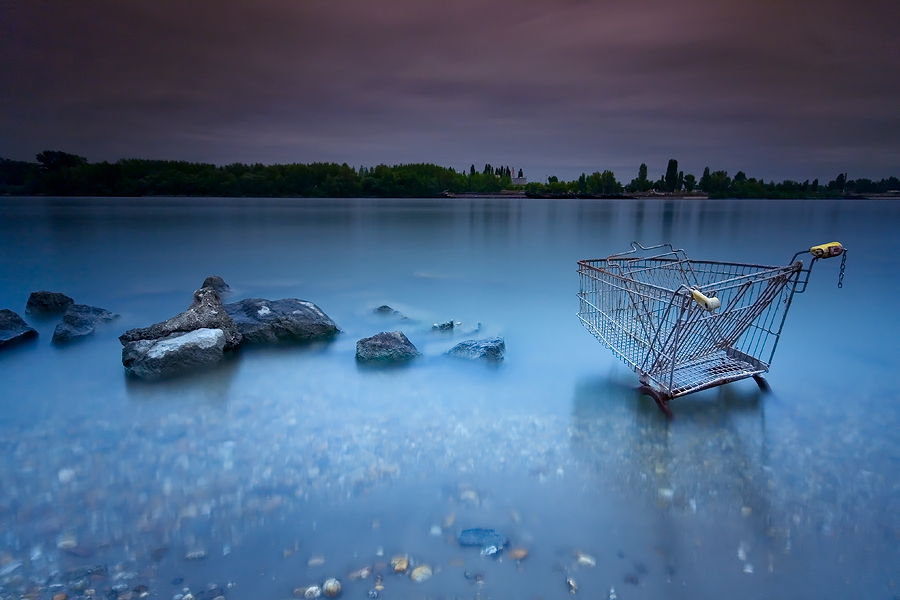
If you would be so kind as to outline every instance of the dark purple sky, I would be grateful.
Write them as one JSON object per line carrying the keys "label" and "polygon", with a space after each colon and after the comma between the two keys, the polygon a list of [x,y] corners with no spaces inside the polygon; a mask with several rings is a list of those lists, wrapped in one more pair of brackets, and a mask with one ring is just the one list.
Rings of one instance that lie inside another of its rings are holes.
{"label": "dark purple sky", "polygon": [[686,172],[700,173],[705,166],[771,179],[830,179],[843,170],[852,178],[900,175],[900,3],[896,0],[810,0],[796,3],[773,0],[256,0],[252,2],[143,0],[78,1],[4,0],[0,3],[0,157],[30,160],[42,149],[58,149],[83,155],[92,161],[136,157],[215,162],[346,162],[354,166],[428,161],[458,168],[489,163],[523,168],[532,181],[554,174],[570,180],[582,172],[609,169],[629,181],[644,161],[657,178],[673,156]]}

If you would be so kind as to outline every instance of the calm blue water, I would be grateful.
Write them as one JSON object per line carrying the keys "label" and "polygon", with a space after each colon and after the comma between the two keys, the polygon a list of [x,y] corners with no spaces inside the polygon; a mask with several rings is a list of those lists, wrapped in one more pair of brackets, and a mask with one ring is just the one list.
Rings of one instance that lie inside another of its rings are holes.
{"label": "calm blue water", "polygon": [[[53,572],[101,562],[110,572],[89,582],[99,595],[125,596],[140,583],[161,599],[218,584],[229,598],[288,598],[295,588],[339,577],[346,597],[364,598],[374,580],[348,581],[349,572],[370,564],[380,570],[397,553],[433,567],[436,575],[421,585],[386,572],[382,597],[560,597],[574,578],[582,595],[605,598],[613,586],[619,598],[894,597],[900,577],[900,408],[896,382],[900,268],[893,244],[900,204],[886,201],[664,201],[105,199],[4,198],[0,200],[0,306],[22,314],[30,291],[48,289],[121,314],[121,319],[79,344],[61,348],[49,344],[56,321],[29,321],[41,332],[38,342],[0,351],[0,570],[0,597],[32,592],[47,598],[68,583]],[[578,322],[576,261],[626,250],[633,239],[648,244],[671,242],[693,258],[784,265],[798,249],[838,239],[849,249],[845,286],[837,290],[838,260],[817,263],[807,292],[795,299],[768,378],[774,393],[765,397],[747,380],[673,401],[676,418],[668,423],[648,398],[635,395],[636,380]],[[317,303],[344,331],[331,345],[244,350],[209,372],[148,385],[124,377],[118,335],[128,328],[150,325],[184,310],[206,275],[221,275],[235,291],[228,299],[297,297]],[[355,341],[383,330],[403,330],[425,356],[402,370],[359,370],[354,361]],[[465,336],[431,333],[431,324],[451,320],[506,339],[507,357],[498,368],[442,356]],[[493,560],[452,541],[466,527],[496,527],[530,553],[524,561]],[[385,303],[411,318],[405,322],[371,313]],[[206,560],[187,561],[185,554],[206,551]],[[326,557],[322,566],[307,566],[313,555]]]}

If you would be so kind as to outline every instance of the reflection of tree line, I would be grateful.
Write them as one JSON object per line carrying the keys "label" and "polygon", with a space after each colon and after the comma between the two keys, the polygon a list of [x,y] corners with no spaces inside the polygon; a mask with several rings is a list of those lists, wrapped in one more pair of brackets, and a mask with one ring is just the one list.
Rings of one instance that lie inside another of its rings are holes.
{"label": "reflection of tree line", "polygon": [[844,173],[822,186],[818,180],[799,182],[788,180],[779,183],[753,178],[739,170],[732,178],[724,170],[712,171],[707,167],[700,178],[680,170],[675,159],[669,160],[666,171],[658,180],[649,180],[647,165],[642,163],[636,177],[626,184],[619,182],[612,171],[595,172],[567,182],[551,175],[545,183],[533,182],[522,186],[514,184],[514,177],[523,177],[523,171],[486,164],[480,172],[472,165],[467,172],[430,164],[412,164],[353,168],[346,164],[326,163],[264,165],[235,163],[223,166],[182,161],[123,159],[116,162],[89,163],[84,157],[57,151],[45,151],[37,155],[35,163],[0,159],[0,193],[23,195],[68,195],[123,196],[160,195],[264,197],[437,197],[444,193],[497,193],[503,190],[524,190],[531,193],[557,196],[595,194],[599,195],[668,193],[683,194],[705,193],[712,197],[769,198],[822,198],[893,192],[900,189],[900,181],[896,176],[876,181],[862,178],[850,181]]}

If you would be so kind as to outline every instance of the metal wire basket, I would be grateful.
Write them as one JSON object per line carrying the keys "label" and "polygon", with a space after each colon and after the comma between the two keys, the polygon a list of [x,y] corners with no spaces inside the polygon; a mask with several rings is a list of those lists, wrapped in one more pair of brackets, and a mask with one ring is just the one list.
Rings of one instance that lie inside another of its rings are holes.
{"label": "metal wire basket", "polygon": [[668,400],[687,394],[753,376],[761,388],[767,391],[768,385],[762,375],[769,370],[793,296],[806,290],[812,267],[818,259],[843,256],[839,287],[842,283],[847,251],[837,241],[809,249],[813,257],[808,269],[796,258],[805,251],[797,252],[787,266],[777,266],[690,260],[684,251],[667,244],[645,247],[633,241],[631,250],[602,259],[577,261],[581,284],[579,293],[580,307],[578,315],[585,327],[639,376],[642,392],[651,395],[666,414],[670,415]]}

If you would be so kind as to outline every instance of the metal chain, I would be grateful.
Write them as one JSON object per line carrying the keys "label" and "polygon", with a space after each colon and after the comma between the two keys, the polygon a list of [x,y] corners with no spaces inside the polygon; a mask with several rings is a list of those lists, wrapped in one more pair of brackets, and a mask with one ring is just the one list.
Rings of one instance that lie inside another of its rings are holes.
{"label": "metal chain", "polygon": [[843,287],[843,281],[844,277],[846,260],[847,256],[847,250],[845,249],[843,253],[840,270],[839,276],[838,287],[839,289]]}

